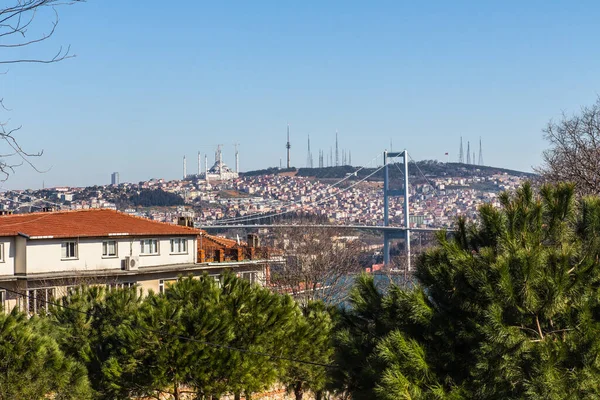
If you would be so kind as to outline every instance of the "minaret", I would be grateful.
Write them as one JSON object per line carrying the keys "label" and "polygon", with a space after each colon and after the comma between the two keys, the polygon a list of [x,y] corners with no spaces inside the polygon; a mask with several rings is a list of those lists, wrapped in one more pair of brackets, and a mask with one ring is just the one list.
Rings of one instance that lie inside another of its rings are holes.
{"label": "minaret", "polygon": [[458,163],[464,163],[464,159],[463,146],[462,135],[460,139],[460,143],[459,154]]}
{"label": "minaret", "polygon": [[220,179],[223,180],[223,167],[222,154],[221,145],[218,145],[218,161],[219,169]]}
{"label": "minaret", "polygon": [[207,154],[205,154],[205,179],[207,183],[209,182],[209,178],[208,161]]}
{"label": "minaret", "polygon": [[184,154],[183,159],[183,179],[185,179],[187,175],[186,166],[186,157]]}
{"label": "minaret", "polygon": [[290,166],[290,147],[291,149],[289,130],[289,123],[287,126],[287,141],[286,145],[287,153],[287,167],[289,170]]}
{"label": "minaret", "polygon": [[237,149],[238,144],[237,143],[233,146],[235,146],[235,172],[239,174],[239,156],[238,147]]}
{"label": "minaret", "polygon": [[467,158],[466,162],[467,164],[471,164],[471,160],[470,147],[470,143],[468,140],[467,145]]}
{"label": "minaret", "polygon": [[198,162],[198,177],[200,177],[201,173],[201,154],[199,150],[198,152],[198,156],[197,154]]}

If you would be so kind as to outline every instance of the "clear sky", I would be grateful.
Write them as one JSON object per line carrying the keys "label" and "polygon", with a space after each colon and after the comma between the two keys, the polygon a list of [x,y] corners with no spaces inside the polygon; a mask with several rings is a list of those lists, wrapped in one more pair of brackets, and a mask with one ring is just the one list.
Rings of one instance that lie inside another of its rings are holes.
{"label": "clear sky", "polygon": [[[465,2],[365,1],[241,2],[89,0],[82,4],[59,8],[60,23],[54,38],[38,46],[18,50],[18,56],[50,56],[62,45],[70,45],[78,57],[53,65],[12,65],[0,79],[0,91],[10,112],[3,111],[4,118],[24,127],[18,137],[27,151],[45,150],[42,158],[33,160],[40,169],[52,168],[42,175],[23,165],[2,186],[8,188],[32,188],[110,183],[110,173],[118,170],[122,181],[135,182],[152,178],[178,179],[182,173],[182,156],[187,155],[189,173],[197,171],[197,152],[207,153],[212,164],[216,144],[224,144],[224,161],[233,165],[233,143],[239,143],[241,171],[279,165],[280,158],[285,159],[286,124],[290,123],[293,166],[305,167],[309,133],[315,165],[319,148],[328,152],[339,132],[340,148],[351,150],[353,165],[365,164],[394,142],[394,150],[407,149],[414,159],[445,159],[444,152],[457,161],[460,135],[473,146],[482,137],[485,164],[528,171],[540,163],[545,144],[541,131],[547,122],[595,101],[600,91],[600,3],[596,1],[541,1]],[[46,30],[52,18],[42,14],[36,22]]]}

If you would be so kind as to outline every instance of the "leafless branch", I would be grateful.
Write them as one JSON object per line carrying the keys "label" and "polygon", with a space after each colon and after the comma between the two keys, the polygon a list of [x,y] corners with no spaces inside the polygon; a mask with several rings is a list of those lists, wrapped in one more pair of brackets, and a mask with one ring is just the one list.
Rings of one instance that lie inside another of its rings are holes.
{"label": "leafless branch", "polygon": [[[54,34],[59,23],[59,18],[56,6],[71,5],[85,0],[12,0],[13,4],[0,7],[0,47],[7,50],[35,45],[51,38]],[[32,162],[30,158],[42,156],[43,151],[32,153],[25,151],[13,135],[20,130],[21,126],[12,129],[8,129],[8,120],[0,124],[0,138],[13,150],[8,154],[0,155],[0,174],[5,181],[13,173],[15,168],[23,164],[28,165],[38,172],[47,172],[37,168]],[[0,60],[0,64],[40,63],[46,64],[59,62],[66,59],[74,57],[69,44],[66,48],[61,45],[52,58],[9,58],[7,53]],[[39,12],[48,7],[54,12],[54,17],[49,30],[45,33],[30,35],[29,31],[40,14],[44,14]],[[0,110],[11,111],[5,106],[3,97],[0,101]],[[20,162],[14,163],[9,160],[16,157],[20,158]]]}
{"label": "leafless branch", "polygon": [[291,294],[302,303],[318,299],[331,303],[339,303],[344,301],[351,283],[350,276],[361,271],[360,256],[363,251],[363,246],[358,237],[350,237],[335,228],[303,228],[299,229],[292,226],[288,228],[279,228],[274,233],[274,246],[285,256],[286,264],[277,270],[272,269],[270,282],[275,290]]}
{"label": "leafless branch", "polygon": [[566,181],[575,183],[578,191],[583,195],[600,193],[600,176],[598,172],[600,168],[600,96],[595,104],[590,107],[582,107],[580,113],[572,116],[564,114],[559,122],[550,121],[544,131],[544,137],[550,143],[550,148],[543,153],[543,165],[535,169],[547,181],[551,182]]}

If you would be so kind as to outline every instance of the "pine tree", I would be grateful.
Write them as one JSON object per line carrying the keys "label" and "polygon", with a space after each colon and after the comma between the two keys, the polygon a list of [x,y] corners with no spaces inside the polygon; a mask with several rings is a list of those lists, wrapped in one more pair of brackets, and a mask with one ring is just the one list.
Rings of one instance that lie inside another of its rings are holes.
{"label": "pine tree", "polygon": [[[301,307],[302,313],[297,316],[294,327],[289,332],[287,339],[287,357],[296,360],[304,360],[327,365],[332,362],[333,350],[331,341],[332,323],[330,314],[322,302],[311,302]],[[293,392],[297,400],[302,400],[305,392],[312,391],[318,398],[326,388],[328,381],[328,367],[292,361],[286,364],[282,381],[287,387],[289,391]]]}
{"label": "pine tree", "polygon": [[60,347],[69,355],[74,357],[86,366],[89,378],[96,398],[107,399],[127,398],[140,392],[144,382],[140,382],[141,355],[147,353],[145,335],[141,328],[141,315],[140,310],[143,298],[141,291],[134,288],[113,290],[102,287],[81,287],[61,300],[63,307],[51,307],[50,317],[61,332],[59,339]]}
{"label": "pine tree", "polygon": [[37,317],[28,319],[26,315],[14,309],[8,314],[0,313],[0,399],[26,400],[51,398],[59,400],[91,399],[91,392],[85,369],[82,365],[76,362],[62,352],[53,336],[52,328],[44,319]]}
{"label": "pine tree", "polygon": [[337,389],[351,392],[353,398],[406,399],[452,398],[479,399],[590,399],[600,397],[600,338],[597,334],[600,327],[600,198],[575,200],[573,185],[544,186],[537,194],[528,183],[513,194],[500,195],[501,209],[485,206],[481,208],[479,221],[471,225],[460,219],[457,232],[449,239],[439,234],[439,246],[421,256],[416,270],[417,286],[407,289],[392,287],[385,295],[376,289],[371,278],[361,277],[352,295],[352,308],[343,314],[336,335],[338,364],[342,367],[336,376]]}

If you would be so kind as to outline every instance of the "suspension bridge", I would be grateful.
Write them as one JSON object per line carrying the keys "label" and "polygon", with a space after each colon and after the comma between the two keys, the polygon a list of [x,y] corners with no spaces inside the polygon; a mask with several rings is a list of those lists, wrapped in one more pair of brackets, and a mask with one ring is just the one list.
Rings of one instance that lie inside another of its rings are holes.
{"label": "suspension bridge", "polygon": [[[384,264],[389,265],[390,261],[390,241],[394,239],[404,239],[409,271],[411,255],[410,238],[411,232],[434,232],[444,230],[440,228],[415,228],[410,226],[410,197],[408,167],[409,157],[408,152],[405,150],[401,152],[383,152],[383,165],[364,177],[345,188],[322,199],[306,204],[297,203],[300,209],[317,206],[333,198],[365,181],[383,169],[384,174],[383,195],[383,225],[372,225],[350,224],[341,225],[333,224],[309,224],[305,223],[283,224],[279,223],[267,224],[261,221],[299,211],[293,207],[288,210],[275,213],[267,212],[259,212],[248,215],[217,220],[210,224],[200,224],[196,227],[205,230],[229,229],[291,228],[295,229],[320,228],[329,228],[383,232],[383,248]],[[397,158],[402,158],[404,184],[402,190],[395,190],[390,188],[390,180],[389,175],[390,161]],[[390,226],[390,198],[403,196],[403,214],[404,224],[400,226]],[[328,188],[339,186],[352,176],[356,176],[359,171],[366,167],[361,168],[332,185]]]}

